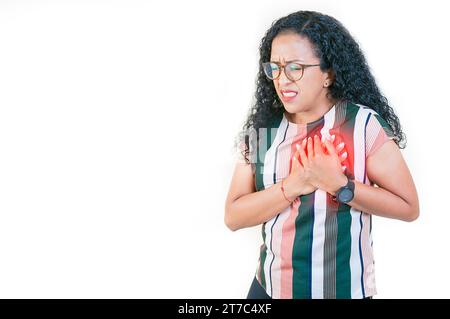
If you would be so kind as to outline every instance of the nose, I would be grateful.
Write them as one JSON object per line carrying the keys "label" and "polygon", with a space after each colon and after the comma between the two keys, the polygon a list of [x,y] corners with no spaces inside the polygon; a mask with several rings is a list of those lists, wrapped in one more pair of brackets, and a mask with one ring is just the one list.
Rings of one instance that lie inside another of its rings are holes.
{"label": "nose", "polygon": [[279,83],[283,85],[283,84],[292,82],[291,80],[287,78],[284,66],[281,71],[281,73],[278,79],[279,81]]}

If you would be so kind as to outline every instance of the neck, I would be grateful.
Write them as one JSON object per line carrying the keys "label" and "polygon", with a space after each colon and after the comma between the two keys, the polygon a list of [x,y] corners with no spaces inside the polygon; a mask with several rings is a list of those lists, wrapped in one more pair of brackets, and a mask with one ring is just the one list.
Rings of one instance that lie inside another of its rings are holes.
{"label": "neck", "polygon": [[321,103],[309,108],[307,110],[295,113],[286,113],[286,117],[287,117],[289,121],[298,124],[304,124],[308,123],[313,122],[319,119],[325,114],[334,106],[336,102],[328,100],[325,102]]}

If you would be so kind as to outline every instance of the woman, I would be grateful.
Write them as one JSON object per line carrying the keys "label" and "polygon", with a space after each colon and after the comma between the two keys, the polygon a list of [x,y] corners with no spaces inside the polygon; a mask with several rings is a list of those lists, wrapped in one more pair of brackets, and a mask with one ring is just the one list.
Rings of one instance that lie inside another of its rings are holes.
{"label": "woman", "polygon": [[232,231],[261,224],[263,241],[254,280],[247,298],[370,298],[376,294],[371,233],[373,215],[413,222],[419,215],[418,198],[413,180],[399,149],[404,147],[404,136],[398,118],[378,88],[359,46],[342,24],[331,17],[317,12],[299,11],[277,20],[266,33],[260,45],[260,67],[257,81],[256,100],[240,135],[242,158],[236,164],[225,206],[225,223]]}

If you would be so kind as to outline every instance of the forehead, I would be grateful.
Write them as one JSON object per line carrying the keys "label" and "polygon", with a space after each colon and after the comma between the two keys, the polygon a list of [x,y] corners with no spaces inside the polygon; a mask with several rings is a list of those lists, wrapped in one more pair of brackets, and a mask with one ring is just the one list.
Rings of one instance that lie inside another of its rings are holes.
{"label": "forehead", "polygon": [[294,60],[307,61],[309,62],[316,57],[313,47],[311,43],[307,38],[294,33],[286,33],[277,35],[273,40],[271,48],[271,61],[277,61],[281,62]]}

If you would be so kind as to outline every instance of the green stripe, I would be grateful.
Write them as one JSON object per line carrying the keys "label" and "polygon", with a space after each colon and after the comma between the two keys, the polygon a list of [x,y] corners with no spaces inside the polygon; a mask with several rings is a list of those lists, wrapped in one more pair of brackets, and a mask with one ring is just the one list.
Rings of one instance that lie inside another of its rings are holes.
{"label": "green stripe", "polygon": [[300,196],[301,204],[298,211],[298,215],[295,222],[295,226],[296,232],[293,245],[293,265],[293,299],[307,298],[311,298],[311,254],[314,212],[314,201],[315,193]]}
{"label": "green stripe", "polygon": [[[277,129],[281,123],[282,115],[280,116],[275,116],[270,123],[268,128],[265,130],[266,134],[263,133],[264,131],[258,133],[262,133],[261,138],[266,138],[265,142],[260,145],[268,145],[265,147],[261,151],[257,150],[257,161],[255,165],[256,169],[255,176],[255,186],[257,191],[264,190],[263,172],[266,153],[272,144],[276,136]],[[266,223],[263,223],[261,231],[262,231],[263,244],[262,245],[260,255],[260,264],[259,264],[261,276],[261,284],[266,290],[266,281],[264,269],[264,265],[267,255],[267,246],[265,245],[266,237],[264,230]]]}
{"label": "green stripe", "polygon": [[[265,189],[264,184],[263,178],[263,174],[265,158],[267,150],[271,147],[276,136],[277,129],[281,123],[282,115],[281,116],[277,116],[272,120],[267,128],[261,130],[258,134],[261,134],[260,138],[262,139],[260,145],[257,146],[257,161],[255,164],[256,171],[255,174],[255,186],[257,191]],[[259,149],[261,145],[261,150]]]}
{"label": "green stripe", "polygon": [[392,129],[388,123],[378,114],[371,114],[374,115],[376,119],[377,119],[384,130],[388,137],[393,137],[394,135]]}
{"label": "green stripe", "polygon": [[[305,298],[310,299],[312,296],[312,251],[314,220],[314,208],[315,192],[309,194],[300,196],[301,204],[298,211],[298,215],[295,222],[295,227],[296,231],[293,246],[293,299],[301,299]],[[317,121],[307,125],[307,137],[312,137],[316,134],[320,136],[320,131],[323,127],[324,121]]]}
{"label": "green stripe", "polygon": [[331,194],[327,194],[327,207],[325,223],[324,257],[324,270],[323,289],[324,299],[336,299],[336,253],[337,231],[338,227],[337,220],[337,215],[338,203],[332,200]]}
{"label": "green stripe", "polygon": [[[338,209],[337,218],[338,229],[336,247],[336,298],[340,299],[345,298],[351,298],[351,271],[350,266],[351,244],[351,219],[350,206],[345,204],[339,204]],[[353,135],[356,117],[359,107],[351,103],[347,103],[346,117],[339,129],[339,134],[344,138],[348,155],[349,155],[346,161],[347,173],[350,177],[354,177],[354,146]]]}
{"label": "green stripe", "polygon": [[336,299],[351,298],[351,277],[350,264],[351,242],[351,232],[350,234],[351,221],[350,206],[343,204],[339,205],[337,221],[338,223],[338,230],[336,248]]}

